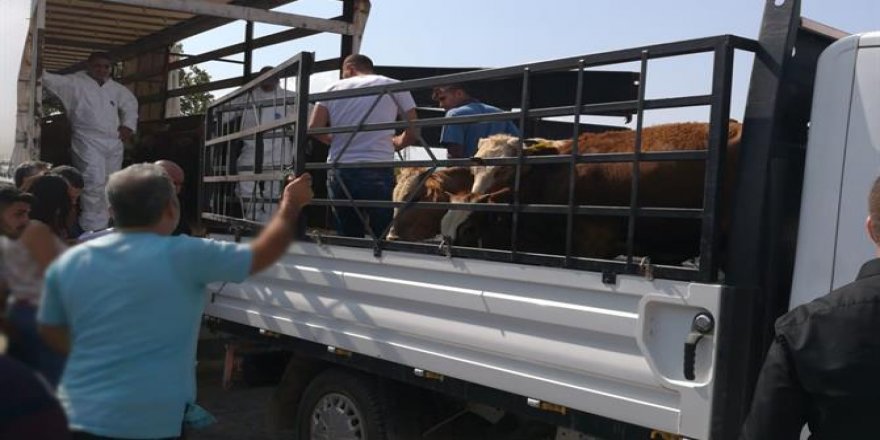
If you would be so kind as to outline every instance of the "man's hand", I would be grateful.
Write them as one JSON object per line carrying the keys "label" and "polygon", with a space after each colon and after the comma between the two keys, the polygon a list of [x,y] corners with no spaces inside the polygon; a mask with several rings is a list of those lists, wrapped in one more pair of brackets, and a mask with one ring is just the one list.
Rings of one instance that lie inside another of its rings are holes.
{"label": "man's hand", "polygon": [[283,208],[292,209],[297,213],[305,206],[309,204],[313,198],[312,181],[311,177],[309,173],[305,173],[292,180],[285,186],[281,202]]}
{"label": "man's hand", "polygon": [[395,135],[397,136],[392,137],[392,143],[396,152],[408,146],[403,144],[404,138],[403,132],[399,135]]}
{"label": "man's hand", "polygon": [[124,142],[128,142],[131,138],[133,134],[133,130],[125,126],[121,126],[118,128],[119,138],[119,139],[123,141]]}

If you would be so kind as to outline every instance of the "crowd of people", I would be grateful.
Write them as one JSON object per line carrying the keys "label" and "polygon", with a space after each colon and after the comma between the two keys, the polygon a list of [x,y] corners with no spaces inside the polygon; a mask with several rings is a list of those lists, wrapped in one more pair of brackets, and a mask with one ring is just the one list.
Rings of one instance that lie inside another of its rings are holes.
{"label": "crowd of people", "polygon": [[[293,241],[300,210],[312,200],[311,179],[307,174],[293,179],[285,188],[277,211],[261,234],[248,246],[174,234],[180,223],[179,189],[183,172],[172,162],[134,164],[109,176],[105,191],[114,226],[113,232],[79,241],[69,235],[73,187],[59,172],[28,162],[19,168],[43,170],[32,176],[22,170],[21,186],[0,183],[0,248],[3,262],[0,280],[0,325],[10,342],[0,365],[3,375],[1,395],[30,383],[29,393],[44,403],[33,411],[51,410],[54,389],[66,413],[63,432],[44,434],[42,430],[56,425],[31,426],[25,416],[7,423],[0,412],[0,439],[11,433],[40,432],[39,438],[178,438],[184,425],[196,415],[194,374],[195,350],[206,284],[215,281],[240,281],[274,263]],[[46,382],[42,388],[37,377]]]}
{"label": "crowd of people", "polygon": [[[0,329],[10,342],[0,361],[0,438],[90,439],[175,438],[204,414],[195,402],[195,352],[206,283],[218,281],[239,282],[276,262],[295,238],[300,212],[313,198],[311,177],[307,174],[290,179],[279,193],[260,196],[278,200],[277,205],[250,216],[267,224],[249,245],[192,237],[181,216],[179,195],[186,175],[176,163],[166,160],[122,167],[122,143],[133,135],[137,121],[137,102],[127,89],[109,79],[110,58],[104,54],[93,54],[85,72],[64,76],[46,75],[46,86],[62,100],[72,124],[73,166],[54,166],[37,160],[18,165],[13,184],[0,183]],[[866,262],[855,282],[780,317],[742,439],[797,439],[805,423],[820,438],[857,438],[872,431],[874,395],[863,391],[879,388],[873,372],[880,366],[880,348],[873,338],[880,328],[876,305],[880,300],[880,258]],[[358,163],[391,162],[395,151],[418,142],[420,132],[410,123],[399,135],[390,129],[314,136],[329,145],[328,162],[338,165],[329,172],[327,187],[330,199],[390,200],[394,179],[392,167],[358,167]],[[415,103],[409,91],[338,99],[316,102],[309,119],[310,129],[416,120]],[[472,156],[479,138],[497,133],[520,134],[511,122],[452,123],[444,127],[441,140],[451,159]],[[352,209],[333,209],[338,234],[353,237],[383,234],[392,218],[390,208]],[[392,84],[397,81],[375,73],[372,59],[354,54],[343,61],[341,79],[329,87],[329,92]],[[433,97],[449,116],[496,113],[502,110],[474,99],[465,86],[452,84],[433,89]],[[880,178],[871,189],[866,230],[880,257]],[[289,138],[281,136],[263,145],[263,157],[269,167],[281,167],[292,154]],[[257,144],[245,144],[238,166],[245,173],[255,160]],[[279,107],[273,106],[244,125],[254,126],[279,117]],[[265,99],[276,90],[277,82],[268,80],[259,88]],[[256,186],[239,186],[239,197],[256,193]]]}

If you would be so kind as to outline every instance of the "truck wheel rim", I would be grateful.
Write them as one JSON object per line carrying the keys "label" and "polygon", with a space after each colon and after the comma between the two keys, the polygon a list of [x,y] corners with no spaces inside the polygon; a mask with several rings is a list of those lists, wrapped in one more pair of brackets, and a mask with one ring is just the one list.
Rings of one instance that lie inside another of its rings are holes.
{"label": "truck wheel rim", "polygon": [[338,393],[329,393],[321,398],[314,407],[311,417],[311,440],[362,440],[367,438],[363,427],[362,416],[358,408],[353,401],[346,396]]}

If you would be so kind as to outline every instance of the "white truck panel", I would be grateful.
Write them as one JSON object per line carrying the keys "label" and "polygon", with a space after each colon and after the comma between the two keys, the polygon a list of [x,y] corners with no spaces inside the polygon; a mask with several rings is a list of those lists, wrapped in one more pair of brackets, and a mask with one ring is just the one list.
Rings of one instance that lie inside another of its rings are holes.
{"label": "white truck panel", "polygon": [[829,46],[819,59],[813,103],[803,188],[796,259],[790,309],[805,303],[853,280],[863,262],[872,257],[873,247],[861,227],[867,215],[867,197],[870,186],[880,170],[880,90],[880,33],[849,36]]}
{"label": "white truck panel", "polygon": [[698,438],[708,437],[715,354],[714,339],[710,335],[698,347],[695,381],[683,378],[683,346],[694,315],[705,310],[717,317],[722,289],[716,286],[619,276],[617,285],[604,285],[598,273],[386,251],[379,260],[371,255],[373,250],[297,243],[278,264],[241,284],[212,284],[208,315],[344,349],[619,420]]}
{"label": "white truck panel", "polygon": [[872,46],[868,46],[865,36],[861,38],[856,62],[849,122],[846,145],[846,161],[841,198],[840,220],[838,226],[838,238],[832,287],[837,288],[854,280],[861,265],[875,253],[874,247],[862,227],[868,214],[867,201],[870,187],[880,173],[880,37],[880,33],[875,33]]}

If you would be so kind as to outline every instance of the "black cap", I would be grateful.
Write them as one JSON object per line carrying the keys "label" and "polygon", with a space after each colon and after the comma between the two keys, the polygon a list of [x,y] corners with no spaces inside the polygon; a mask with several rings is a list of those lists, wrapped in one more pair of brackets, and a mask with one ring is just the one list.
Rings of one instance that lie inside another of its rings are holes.
{"label": "black cap", "polygon": [[18,202],[33,203],[34,197],[30,194],[19,189],[10,183],[0,182],[0,204],[8,204]]}

